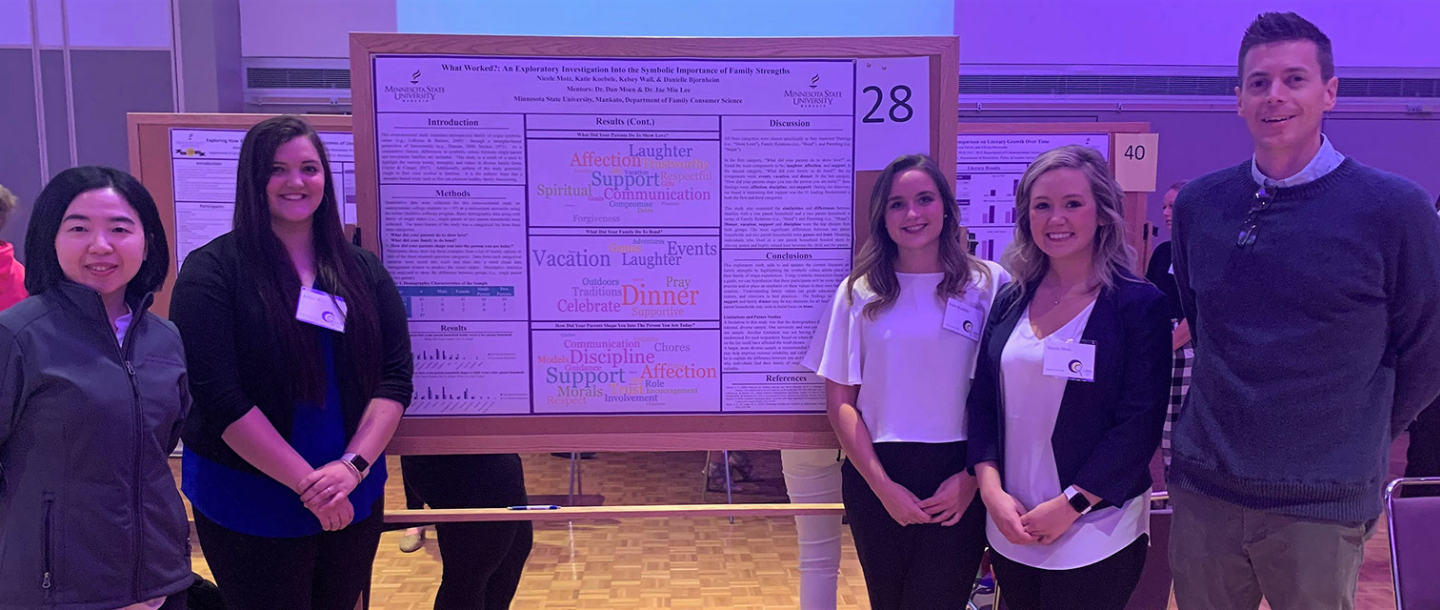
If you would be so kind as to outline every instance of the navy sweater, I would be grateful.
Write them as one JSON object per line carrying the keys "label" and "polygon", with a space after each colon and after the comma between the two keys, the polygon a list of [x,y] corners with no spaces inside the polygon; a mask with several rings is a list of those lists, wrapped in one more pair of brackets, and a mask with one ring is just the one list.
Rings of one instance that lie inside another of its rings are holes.
{"label": "navy sweater", "polygon": [[1171,485],[1254,509],[1332,522],[1355,523],[1379,517],[1390,443],[1440,392],[1440,223],[1426,193],[1412,181],[1349,160],[1313,183],[1271,190],[1274,202],[1260,213],[1256,242],[1238,247],[1237,238],[1258,190],[1247,162],[1194,180],[1181,191],[1174,209],[1174,266],[1183,306],[1196,342],[1192,386],[1174,431]]}

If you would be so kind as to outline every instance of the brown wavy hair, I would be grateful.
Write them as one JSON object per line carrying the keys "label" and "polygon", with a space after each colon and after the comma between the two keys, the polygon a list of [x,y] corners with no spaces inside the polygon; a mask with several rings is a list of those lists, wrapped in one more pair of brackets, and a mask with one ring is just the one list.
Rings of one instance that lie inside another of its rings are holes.
{"label": "brown wavy hair", "polygon": [[869,210],[870,233],[868,239],[857,254],[846,286],[853,304],[855,282],[862,277],[877,296],[864,307],[863,313],[872,320],[893,304],[898,297],[900,288],[893,264],[898,255],[898,247],[889,234],[885,222],[885,214],[895,179],[906,171],[917,170],[924,172],[935,182],[944,211],[939,244],[939,258],[945,275],[936,290],[938,298],[961,297],[977,275],[990,280],[990,269],[968,252],[964,238],[964,231],[958,221],[959,212],[950,177],[927,155],[914,154],[898,157],[881,172],[871,194]]}

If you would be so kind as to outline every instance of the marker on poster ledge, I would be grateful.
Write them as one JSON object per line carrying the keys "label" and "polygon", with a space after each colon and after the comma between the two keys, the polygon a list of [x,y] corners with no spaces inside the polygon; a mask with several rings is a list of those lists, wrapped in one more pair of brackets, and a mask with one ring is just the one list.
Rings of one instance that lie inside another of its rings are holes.
{"label": "marker on poster ledge", "polygon": [[561,507],[557,505],[521,505],[519,506],[511,506],[507,508],[510,510],[559,510]]}

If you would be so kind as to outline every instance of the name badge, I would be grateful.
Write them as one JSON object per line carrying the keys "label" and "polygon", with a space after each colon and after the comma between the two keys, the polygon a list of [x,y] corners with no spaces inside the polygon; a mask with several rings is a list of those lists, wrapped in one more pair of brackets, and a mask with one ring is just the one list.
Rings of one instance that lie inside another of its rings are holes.
{"label": "name badge", "polygon": [[1087,342],[1064,341],[1056,339],[1047,339],[1044,346],[1043,373],[1048,376],[1091,382],[1094,382],[1095,344]]}
{"label": "name badge", "polygon": [[347,307],[343,298],[310,288],[302,286],[296,316],[297,320],[338,332],[344,332]]}
{"label": "name badge", "polygon": [[985,318],[984,311],[974,306],[951,297],[947,303],[942,325],[946,329],[971,339],[976,342],[980,341]]}

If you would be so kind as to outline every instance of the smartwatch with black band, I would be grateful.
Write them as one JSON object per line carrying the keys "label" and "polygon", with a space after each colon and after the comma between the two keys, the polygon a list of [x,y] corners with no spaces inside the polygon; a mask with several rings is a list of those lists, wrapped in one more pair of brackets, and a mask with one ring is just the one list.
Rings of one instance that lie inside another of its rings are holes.
{"label": "smartwatch with black band", "polygon": [[1083,516],[1092,510],[1093,506],[1089,499],[1082,493],[1080,493],[1073,485],[1066,488],[1063,493],[1066,497],[1069,504],[1079,515]]}

